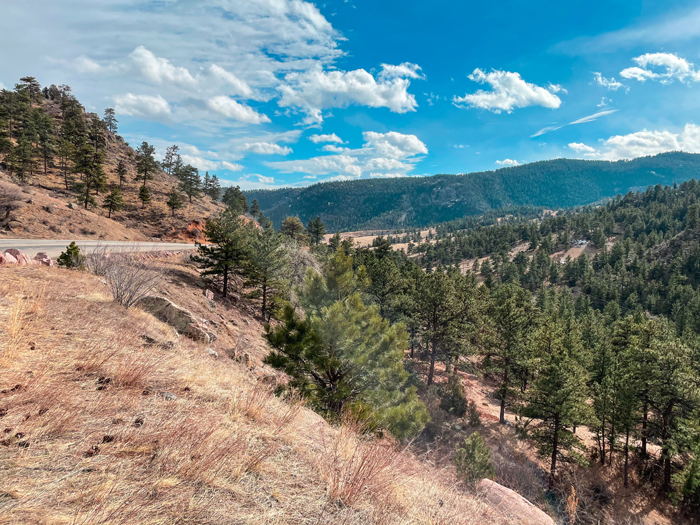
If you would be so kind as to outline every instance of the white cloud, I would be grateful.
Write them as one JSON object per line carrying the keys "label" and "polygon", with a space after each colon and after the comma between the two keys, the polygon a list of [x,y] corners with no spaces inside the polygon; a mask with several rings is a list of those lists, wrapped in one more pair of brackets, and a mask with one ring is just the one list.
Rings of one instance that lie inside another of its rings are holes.
{"label": "white cloud", "polygon": [[156,84],[161,84],[164,82],[171,82],[188,87],[192,87],[196,85],[197,81],[186,68],[173,66],[170,61],[164,58],[157,57],[150,51],[141,45],[136,48],[130,55],[130,58],[133,63],[148,80]]}
{"label": "white cloud", "polygon": [[115,109],[117,113],[123,114],[135,117],[160,120],[167,119],[171,116],[171,109],[167,101],[159,95],[155,96],[143,95],[135,95],[131,93],[115,97]]}
{"label": "white cloud", "polygon": [[381,64],[382,69],[377,78],[382,81],[400,78],[425,79],[425,76],[420,72],[421,68],[416,64],[406,62],[398,65]]}
{"label": "white cloud", "polygon": [[322,151],[338,153],[344,153],[350,151],[351,151],[351,149],[345,147],[337,146],[333,144],[327,144],[322,147]]}
{"label": "white cloud", "polygon": [[210,73],[215,77],[223,81],[233,89],[232,95],[240,95],[246,97],[253,97],[253,92],[248,83],[221,67],[213,63],[209,68]]}
{"label": "white cloud", "polygon": [[226,161],[221,162],[221,167],[228,170],[233,171],[239,171],[243,170],[243,166],[239,164]]}
{"label": "white cloud", "polygon": [[614,113],[619,110],[615,109],[611,109],[609,110],[604,110],[588,116],[583,117],[569,123],[568,125],[573,125],[590,122],[594,121],[601,117]]}
{"label": "white cloud", "polygon": [[245,143],[242,150],[258,154],[268,154],[287,155],[292,153],[292,149],[286,146],[281,146],[275,143],[267,142],[257,142],[253,143]]}
{"label": "white cloud", "polygon": [[203,157],[196,156],[185,154],[181,155],[183,163],[191,165],[198,169],[203,171],[216,170],[220,166],[219,162],[203,158]]}
{"label": "white cloud", "polygon": [[499,165],[508,167],[517,166],[520,164],[517,160],[509,159],[506,159],[502,160],[498,160],[495,162],[498,166]]}
{"label": "white cloud", "polygon": [[325,109],[346,107],[352,105],[361,105],[375,108],[384,107],[395,113],[404,113],[415,110],[417,104],[414,96],[407,91],[410,84],[409,78],[416,78],[404,64],[391,70],[385,65],[377,78],[363,69],[351,71],[325,71],[319,66],[304,72],[292,72],[285,76],[284,83],[278,87],[281,96],[277,103],[281,107],[298,108],[307,114],[305,124],[320,123],[324,120],[321,112]]}
{"label": "white cloud", "polygon": [[619,89],[624,88],[628,92],[629,88],[616,80],[614,77],[608,78],[603,77],[600,72],[594,72],[594,82],[598,85],[604,87],[610,91],[616,91]]}
{"label": "white cloud", "polygon": [[550,82],[547,87],[548,90],[553,93],[557,93],[561,92],[568,95],[568,91],[562,86],[558,84],[554,84]]}
{"label": "white cloud", "polygon": [[386,173],[372,172],[369,174],[370,178],[398,178],[404,177],[408,176],[404,173]]}
{"label": "white cloud", "polygon": [[[620,72],[620,75],[625,78],[632,79],[644,82],[648,79],[658,81],[662,83],[671,83],[674,79],[683,82],[696,82],[700,81],[700,71],[695,70],[694,64],[674,54],[668,53],[648,53],[632,59],[640,66],[627,68]],[[662,70],[658,72],[651,68],[657,68]]]}
{"label": "white cloud", "polygon": [[569,143],[568,147],[578,153],[595,153],[595,149],[582,143]]}
{"label": "white cloud", "polygon": [[515,108],[521,108],[531,106],[541,106],[553,109],[560,107],[561,100],[551,89],[561,90],[560,86],[550,85],[549,89],[524,81],[519,73],[496,70],[486,73],[477,68],[468,76],[470,80],[492,86],[490,91],[480,90],[472,94],[468,94],[463,97],[453,97],[453,103],[458,107],[467,107],[484,109],[497,113],[504,111],[510,113]]}
{"label": "white cloud", "polygon": [[466,147],[469,147],[469,145],[456,144],[457,145],[453,145],[453,147],[458,149],[462,149]]}
{"label": "white cloud", "polygon": [[207,101],[207,107],[211,110],[228,118],[231,118],[243,122],[253,124],[259,124],[265,122],[270,122],[270,119],[265,115],[257,112],[248,106],[241,104],[226,96],[217,96]]}
{"label": "white cloud", "polygon": [[340,148],[331,144],[324,147],[337,154],[313,157],[309,159],[294,160],[265,163],[270,167],[277,169],[284,173],[303,173],[310,176],[330,175],[336,174],[344,179],[359,178],[364,174],[374,173],[375,178],[380,174],[405,175],[414,168],[414,164],[420,160],[420,156],[428,153],[427,146],[414,135],[408,135],[395,132],[381,133],[369,131],[363,133],[364,143],[360,149]]}
{"label": "white cloud", "polygon": [[611,102],[612,104],[612,100],[604,96],[603,96],[599,104],[597,104],[597,107],[607,107]]}
{"label": "white cloud", "polygon": [[314,142],[316,144],[323,142],[332,142],[341,144],[345,142],[337,135],[334,133],[332,134],[315,134],[308,137],[310,141]]}
{"label": "white cloud", "polygon": [[644,130],[626,135],[617,135],[601,142],[601,146],[597,149],[580,144],[570,144],[569,147],[583,153],[588,157],[609,160],[629,159],[644,156],[654,155],[670,151],[684,151],[692,153],[700,153],[700,127],[688,122],[681,133],[673,133],[667,130],[655,131]]}

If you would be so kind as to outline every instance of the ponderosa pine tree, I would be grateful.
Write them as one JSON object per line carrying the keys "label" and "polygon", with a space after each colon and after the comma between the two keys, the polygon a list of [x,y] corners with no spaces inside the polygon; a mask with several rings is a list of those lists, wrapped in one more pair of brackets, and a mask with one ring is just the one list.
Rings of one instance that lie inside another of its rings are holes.
{"label": "ponderosa pine tree", "polygon": [[193,197],[199,197],[202,191],[201,184],[202,184],[198,169],[190,165],[184,165],[176,174],[180,182],[178,188],[188,197],[190,204]]}
{"label": "ponderosa pine tree", "polygon": [[211,175],[210,187],[207,194],[213,201],[219,201],[221,197],[221,191],[222,189],[221,184],[216,174]]}
{"label": "ponderosa pine tree", "polygon": [[249,254],[245,270],[246,286],[253,287],[254,291],[250,297],[261,299],[261,316],[264,320],[268,320],[278,298],[282,298],[285,288],[287,288],[284,271],[288,264],[287,254],[283,246],[283,236],[275,231],[273,224],[268,220],[261,231],[252,236],[250,245]]}
{"label": "ponderosa pine tree", "polygon": [[280,230],[281,233],[289,237],[302,245],[309,245],[309,238],[301,220],[297,217],[286,217],[282,222]]}
{"label": "ponderosa pine tree", "polygon": [[257,199],[254,199],[251,205],[250,204],[250,208],[249,212],[251,216],[257,220],[261,212]]}
{"label": "ponderosa pine tree", "polygon": [[143,182],[142,186],[146,188],[148,180],[153,180],[153,176],[157,169],[157,165],[154,157],[155,151],[155,147],[150,145],[145,141],[136,149],[137,159],[137,173],[139,177]]}
{"label": "ponderosa pine tree", "polygon": [[118,129],[118,120],[116,119],[115,110],[112,108],[107,108],[104,112],[103,120],[108,130],[113,133],[116,133]]}
{"label": "ponderosa pine tree", "polygon": [[175,169],[178,168],[181,161],[179,153],[179,146],[173,145],[166,149],[166,152],[163,159],[162,164],[163,169],[169,174],[173,174]]}
{"label": "ponderosa pine tree", "polygon": [[217,276],[222,278],[222,295],[227,298],[230,280],[233,275],[241,275],[248,259],[250,240],[253,234],[252,227],[231,208],[227,208],[219,216],[207,219],[203,233],[207,240],[207,244],[197,243],[198,254],[191,258],[201,266],[203,276]]}
{"label": "ponderosa pine tree", "polygon": [[151,198],[152,198],[150,189],[146,186],[142,185],[139,190],[138,198],[142,203],[142,208],[146,208],[145,207],[149,202],[150,204]]}
{"label": "ponderosa pine tree", "polygon": [[322,241],[324,236],[326,232],[325,226],[321,219],[317,216],[318,217],[309,219],[309,221],[307,229],[311,245],[318,245]]}
{"label": "ponderosa pine tree", "polygon": [[222,202],[238,214],[244,214],[248,212],[248,206],[246,197],[241,190],[239,186],[230,186],[223,192]]}
{"label": "ponderosa pine tree", "polygon": [[567,349],[564,324],[555,314],[544,319],[541,327],[534,332],[531,338],[531,350],[538,362],[538,371],[537,378],[528,392],[526,404],[521,413],[526,417],[539,420],[539,424],[530,431],[530,435],[537,444],[541,455],[550,457],[550,487],[554,483],[558,459],[562,451],[580,447],[580,440],[572,431],[574,425],[586,423],[588,392],[586,386],[587,373],[574,356],[578,350]]}
{"label": "ponderosa pine tree", "polygon": [[119,160],[116,169],[116,173],[119,181],[119,185],[120,189],[123,188],[123,184],[127,179],[127,170],[126,166],[123,161],[124,160]]}
{"label": "ponderosa pine tree", "polygon": [[507,284],[499,287],[494,297],[489,314],[491,322],[490,338],[483,349],[484,365],[488,372],[498,378],[499,385],[495,394],[500,403],[500,424],[506,424],[505,411],[511,400],[515,401],[519,397],[518,383],[524,372],[530,370],[531,353],[528,344],[529,335],[536,327],[538,312],[528,291],[515,284]]}
{"label": "ponderosa pine tree", "polygon": [[104,208],[108,209],[108,218],[112,218],[111,217],[112,212],[116,212],[123,209],[124,203],[122,193],[119,187],[113,187],[110,192],[110,193],[106,195],[103,204]]}
{"label": "ponderosa pine tree", "polygon": [[175,211],[183,208],[184,204],[179,192],[174,187],[168,195],[168,199],[165,204],[171,209],[172,214],[173,218],[175,215]]}

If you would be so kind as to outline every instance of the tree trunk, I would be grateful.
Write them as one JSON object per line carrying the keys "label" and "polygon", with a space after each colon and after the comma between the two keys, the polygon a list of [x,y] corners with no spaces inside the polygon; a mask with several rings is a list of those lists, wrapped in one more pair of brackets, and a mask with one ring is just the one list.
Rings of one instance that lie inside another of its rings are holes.
{"label": "tree trunk", "polygon": [[501,393],[500,413],[499,420],[500,424],[506,424],[505,413],[506,402],[507,392],[508,374],[507,363],[506,365],[506,369],[504,373],[504,376],[502,384]]}
{"label": "tree trunk", "polygon": [[223,287],[222,294],[225,299],[227,297],[228,281],[228,266],[225,266],[223,270]]}
{"label": "tree trunk", "polygon": [[628,475],[629,453],[629,438],[630,432],[629,427],[626,430],[625,448],[624,452],[625,456],[624,467],[624,487],[628,487]]}
{"label": "tree trunk", "polygon": [[671,404],[663,414],[662,445],[663,473],[663,485],[662,489],[669,492],[671,488],[671,456],[668,443],[669,435],[669,426],[670,414],[673,405]]}
{"label": "tree trunk", "polygon": [[641,457],[646,460],[647,457],[647,435],[648,413],[648,405],[646,400],[643,407],[643,415],[641,437]]}
{"label": "tree trunk", "polygon": [[108,209],[108,218],[111,218],[112,209],[111,205]]}
{"label": "tree trunk", "polygon": [[555,416],[554,425],[553,449],[552,453],[550,471],[550,478],[549,482],[550,488],[553,487],[556,470],[559,437],[558,435],[560,423],[559,420],[559,415]]}
{"label": "tree trunk", "polygon": [[266,312],[267,312],[267,286],[266,279],[265,279],[262,284],[262,314],[263,320],[264,320]]}
{"label": "tree trunk", "polygon": [[431,386],[433,382],[436,356],[436,346],[434,342],[432,344],[432,348],[430,356],[430,361],[429,372],[427,382],[427,386]]}

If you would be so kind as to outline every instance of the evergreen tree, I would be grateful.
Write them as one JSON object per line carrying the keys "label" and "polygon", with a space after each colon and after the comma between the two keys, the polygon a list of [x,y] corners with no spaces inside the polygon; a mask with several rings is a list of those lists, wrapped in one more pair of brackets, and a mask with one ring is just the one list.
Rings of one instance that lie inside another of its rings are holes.
{"label": "evergreen tree", "polygon": [[171,209],[173,218],[175,215],[175,211],[184,207],[184,204],[181,197],[179,192],[174,188],[168,195],[168,199],[165,204]]}
{"label": "evergreen tree", "polygon": [[83,268],[85,261],[85,256],[82,254],[80,249],[74,241],[72,241],[65,251],[60,254],[57,260],[58,266],[70,269],[75,268]]}
{"label": "evergreen tree", "polygon": [[106,196],[104,200],[103,207],[108,209],[108,218],[111,218],[112,211],[122,211],[124,204],[122,193],[119,187],[113,187],[110,193]]}
{"label": "evergreen tree", "polygon": [[180,146],[174,145],[167,148],[162,163],[161,163],[164,170],[169,174],[173,174],[174,172],[179,166],[181,162],[180,156],[178,152]]}
{"label": "evergreen tree", "polygon": [[280,230],[281,233],[293,239],[302,245],[308,245],[308,236],[301,220],[297,217],[286,217],[283,221]]}
{"label": "evergreen tree", "polygon": [[115,115],[115,110],[112,108],[107,108],[104,112],[103,120],[108,130],[113,133],[116,133],[118,129],[118,121]]}
{"label": "evergreen tree", "polygon": [[238,214],[244,214],[248,212],[248,206],[246,198],[239,186],[230,186],[223,192],[222,202]]}
{"label": "evergreen tree", "polygon": [[191,204],[193,197],[199,197],[201,194],[201,180],[198,169],[190,165],[186,165],[182,169],[178,171],[178,177],[180,181],[179,188],[188,198]]}
{"label": "evergreen tree", "polygon": [[117,165],[116,172],[117,175],[119,180],[119,188],[121,189],[123,186],[123,184],[126,180],[127,173],[127,169],[126,166],[122,160],[119,160]]}
{"label": "evergreen tree", "polygon": [[154,158],[155,148],[144,141],[136,150],[137,158],[137,172],[140,178],[143,182],[142,186],[146,187],[148,180],[153,180],[153,176],[157,168],[156,162]]}
{"label": "evergreen tree", "polygon": [[257,219],[261,212],[257,199],[254,199],[250,207],[250,208],[249,212],[251,216]]}
{"label": "evergreen tree", "polygon": [[150,189],[146,186],[142,185],[139,190],[138,198],[141,200],[142,204],[142,208],[146,208],[144,207],[149,203],[150,203],[152,197]]}
{"label": "evergreen tree", "polygon": [[273,306],[282,295],[285,287],[284,271],[288,263],[287,254],[282,245],[283,237],[275,231],[272,222],[268,220],[264,227],[263,231],[252,238],[249,252],[250,254],[246,270],[246,285],[255,288],[252,297],[261,299],[261,315],[263,319],[269,318]]}
{"label": "evergreen tree", "polygon": [[207,194],[214,201],[219,201],[221,197],[221,191],[222,189],[221,184],[217,176],[215,174],[211,176],[210,188]]}
{"label": "evergreen tree", "polygon": [[315,219],[313,218],[309,220],[307,231],[308,231],[310,241],[312,245],[318,245],[322,241],[324,236],[326,232],[325,226],[318,215]]}
{"label": "evergreen tree", "polygon": [[404,282],[401,273],[393,260],[389,257],[378,257],[373,254],[365,260],[365,264],[370,282],[366,292],[374,303],[378,305],[382,316],[387,317],[392,306],[395,298],[404,291]]}
{"label": "evergreen tree", "polygon": [[202,276],[220,276],[222,280],[222,293],[225,298],[228,294],[229,282],[232,276],[241,274],[248,259],[250,240],[253,234],[251,227],[231,208],[228,208],[217,217],[207,219],[203,233],[207,240],[207,244],[197,243],[198,255],[191,257],[203,269]]}
{"label": "evergreen tree", "polygon": [[[580,439],[571,431],[574,425],[581,424],[587,420],[587,405],[586,372],[574,356],[581,350],[577,348],[571,349],[567,348],[564,323],[553,315],[543,321],[543,326],[536,331],[531,339],[532,351],[539,362],[537,378],[528,393],[526,406],[522,410],[523,415],[541,422],[529,433],[539,447],[540,454],[550,457],[550,486],[554,482],[558,458],[564,450],[580,447]],[[578,340],[573,344],[580,345]]]}
{"label": "evergreen tree", "polygon": [[454,463],[459,477],[466,482],[472,484],[476,483],[482,479],[492,479],[495,475],[495,470],[492,463],[492,453],[488,446],[484,443],[483,439],[478,432],[473,432],[469,437],[465,439],[461,448],[458,444],[455,452]]}

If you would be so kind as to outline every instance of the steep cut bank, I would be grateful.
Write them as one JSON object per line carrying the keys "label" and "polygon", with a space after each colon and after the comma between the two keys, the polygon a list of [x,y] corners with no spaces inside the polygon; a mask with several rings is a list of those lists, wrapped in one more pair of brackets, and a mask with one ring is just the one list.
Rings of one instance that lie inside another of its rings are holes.
{"label": "steep cut bank", "polygon": [[256,198],[265,215],[278,225],[285,216],[299,216],[304,223],[318,214],[331,232],[375,228],[417,227],[482,213],[507,206],[529,205],[554,209],[588,204],[604,198],[626,193],[633,188],[645,188],[650,185],[679,183],[697,176],[700,171],[700,155],[676,152],[616,162],[563,159],[544,161],[492,171],[459,175],[438,175],[427,177],[364,180],[322,183],[303,188],[288,188],[276,190],[254,190],[246,193],[249,202]]}

